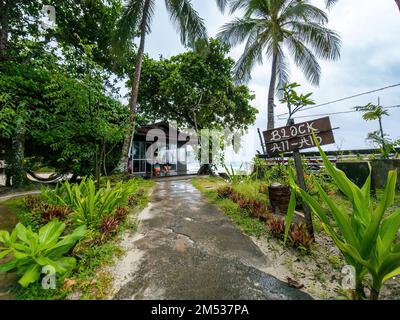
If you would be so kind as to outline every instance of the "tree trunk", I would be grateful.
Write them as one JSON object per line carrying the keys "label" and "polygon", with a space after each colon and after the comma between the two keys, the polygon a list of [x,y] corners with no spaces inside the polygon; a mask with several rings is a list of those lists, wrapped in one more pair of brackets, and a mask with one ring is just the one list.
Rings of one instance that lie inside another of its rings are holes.
{"label": "tree trunk", "polygon": [[213,169],[213,142],[211,137],[209,137],[207,146],[202,145],[202,140],[200,136],[198,134],[198,144],[200,147],[200,151],[199,155],[200,161],[201,163],[202,155],[203,152],[202,149],[207,147],[208,159],[208,163],[205,163],[201,164],[200,162],[200,168],[197,173],[197,175],[211,175],[211,176],[215,175],[215,173]]}
{"label": "tree trunk", "polygon": [[9,26],[8,21],[9,9],[9,5],[8,1],[4,1],[6,2],[1,4],[0,11],[0,62],[6,60],[6,56],[7,56],[6,52],[7,50],[8,36]]}
{"label": "tree trunk", "polygon": [[15,134],[12,139],[12,153],[10,169],[9,171],[11,179],[12,187],[15,188],[20,188],[26,181],[26,174],[24,166],[24,149],[25,137],[24,132],[21,127],[18,127]]}
{"label": "tree trunk", "polygon": [[274,120],[274,110],[275,106],[274,102],[275,92],[277,67],[277,63],[278,53],[274,50],[273,56],[270,85],[269,89],[268,100],[268,111],[267,109],[268,118],[267,129],[269,130],[274,129],[275,125]]}
{"label": "tree trunk", "polygon": [[135,129],[135,121],[137,110],[137,103],[139,91],[140,82],[143,59],[144,54],[145,44],[147,29],[147,23],[149,15],[150,1],[151,0],[147,0],[144,6],[143,13],[140,30],[140,42],[136,57],[136,61],[134,77],[132,84],[131,94],[130,101],[130,113],[129,126],[132,130],[126,134],[123,145],[122,150],[121,158],[117,167],[116,171],[125,173],[128,171],[129,153],[132,139],[132,135]]}

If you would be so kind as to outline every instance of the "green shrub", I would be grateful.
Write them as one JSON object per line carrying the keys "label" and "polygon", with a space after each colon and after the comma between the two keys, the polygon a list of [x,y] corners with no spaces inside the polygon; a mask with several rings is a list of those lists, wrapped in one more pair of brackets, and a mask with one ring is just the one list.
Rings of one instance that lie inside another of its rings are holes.
{"label": "green shrub", "polygon": [[96,191],[95,181],[90,178],[84,178],[81,183],[71,185],[68,181],[58,185],[55,190],[46,189],[42,189],[42,194],[47,200],[50,203],[58,205],[65,205],[69,207],[73,210],[72,216],[77,224],[84,224],[91,228],[97,227],[105,217],[110,214],[118,207],[124,206],[128,205],[129,197],[138,188],[138,182],[134,180],[126,182],[119,182],[112,186],[108,181],[106,186]]}
{"label": "green shrub", "polygon": [[22,223],[18,224],[11,233],[4,231],[0,231],[0,259],[7,257],[12,259],[0,266],[0,273],[15,271],[22,276],[19,281],[20,286],[27,287],[32,283],[39,280],[42,268],[49,265],[55,269],[56,273],[62,275],[72,270],[76,264],[75,258],[63,256],[68,253],[75,244],[85,236],[86,231],[86,227],[82,226],[76,229],[70,234],[64,237],[61,236],[65,229],[66,225],[57,220],[53,220],[41,228],[38,233],[33,232],[30,228],[26,228]]}

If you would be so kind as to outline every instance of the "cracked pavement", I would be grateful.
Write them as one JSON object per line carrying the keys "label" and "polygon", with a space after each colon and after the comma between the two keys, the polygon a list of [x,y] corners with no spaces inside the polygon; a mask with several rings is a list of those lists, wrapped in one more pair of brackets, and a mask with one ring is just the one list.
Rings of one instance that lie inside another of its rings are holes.
{"label": "cracked pavement", "polygon": [[130,261],[130,271],[117,289],[114,299],[146,299],[179,300],[183,299],[196,300],[245,300],[260,299],[265,300],[288,299],[312,299],[309,295],[291,287],[272,276],[260,271],[271,263],[252,240],[241,232],[231,220],[205,199],[197,189],[193,187],[190,180],[160,181],[151,197],[151,203],[140,215],[139,234],[129,240],[129,249],[134,256],[139,257]]}

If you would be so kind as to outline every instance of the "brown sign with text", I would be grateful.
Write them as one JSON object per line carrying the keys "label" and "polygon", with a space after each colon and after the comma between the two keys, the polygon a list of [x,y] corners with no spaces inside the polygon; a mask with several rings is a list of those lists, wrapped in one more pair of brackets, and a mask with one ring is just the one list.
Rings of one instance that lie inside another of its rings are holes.
{"label": "brown sign with text", "polygon": [[293,151],[298,151],[303,149],[312,148],[316,146],[312,136],[312,132],[313,130],[321,146],[324,145],[335,143],[335,141],[330,120],[330,117],[319,119],[270,130],[263,132],[266,145],[266,150],[268,155],[271,156]]}

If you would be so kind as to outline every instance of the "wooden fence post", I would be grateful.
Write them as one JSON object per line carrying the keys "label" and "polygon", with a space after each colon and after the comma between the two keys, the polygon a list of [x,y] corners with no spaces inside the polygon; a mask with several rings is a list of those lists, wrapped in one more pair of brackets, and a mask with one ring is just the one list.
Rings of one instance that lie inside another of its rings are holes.
{"label": "wooden fence post", "polygon": [[[301,155],[299,151],[298,150],[293,152],[293,157],[294,159],[298,183],[299,187],[305,191],[307,191],[307,188],[304,176],[304,171],[303,169]],[[304,201],[303,202],[303,207],[307,228],[308,232],[311,237],[315,240],[314,229],[312,220],[312,216],[310,208],[306,205]],[[295,123],[293,119],[289,120],[288,125],[294,125]]]}

